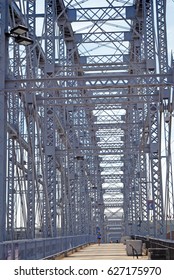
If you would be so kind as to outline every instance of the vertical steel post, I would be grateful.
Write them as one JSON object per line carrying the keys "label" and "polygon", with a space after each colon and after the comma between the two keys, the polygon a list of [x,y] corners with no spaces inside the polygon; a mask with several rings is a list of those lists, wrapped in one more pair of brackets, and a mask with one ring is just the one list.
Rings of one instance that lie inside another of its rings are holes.
{"label": "vertical steel post", "polygon": [[[0,226],[0,242],[2,242],[6,240],[6,150],[7,142],[6,144],[7,136],[7,110],[6,97],[4,89],[5,89],[5,83],[6,71],[7,61],[6,60],[7,56],[3,53],[5,52],[6,54],[7,48],[5,34],[7,31],[7,5],[8,5],[7,1],[0,0],[0,68],[1,66],[0,73],[0,132],[1,130],[0,137]],[[2,246],[0,249],[0,259],[3,259],[4,255],[3,248]]]}

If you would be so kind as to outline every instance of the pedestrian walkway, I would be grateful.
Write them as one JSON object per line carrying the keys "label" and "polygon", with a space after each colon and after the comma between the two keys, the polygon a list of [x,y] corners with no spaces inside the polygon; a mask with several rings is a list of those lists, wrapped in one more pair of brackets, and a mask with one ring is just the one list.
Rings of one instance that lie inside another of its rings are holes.
{"label": "pedestrian walkway", "polygon": [[[111,243],[107,244],[103,244],[99,245],[97,244],[93,244],[82,249],[79,249],[78,251],[71,254],[66,257],[63,257],[62,260],[137,260],[137,257],[135,256],[127,256],[126,250],[126,246],[124,244],[120,243]],[[141,256],[138,256],[138,259],[141,260],[146,260],[147,258],[146,254]],[[59,258],[54,258],[57,259]]]}

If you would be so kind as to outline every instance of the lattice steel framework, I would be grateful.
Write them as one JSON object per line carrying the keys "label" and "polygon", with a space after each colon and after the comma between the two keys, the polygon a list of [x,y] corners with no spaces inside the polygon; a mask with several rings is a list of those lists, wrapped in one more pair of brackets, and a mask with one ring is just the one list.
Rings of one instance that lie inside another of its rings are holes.
{"label": "lattice steel framework", "polygon": [[[0,235],[1,246],[4,242],[20,239],[51,238],[70,236],[96,235],[96,228],[100,228],[104,241],[120,239],[123,234],[150,235],[165,239],[167,231],[172,232],[174,212],[172,153],[172,114],[174,106],[173,93],[173,57],[170,68],[168,64],[168,55],[166,25],[166,1],[139,0],[121,1],[110,0],[94,1],[88,0],[84,1],[50,0],[41,1],[12,0],[6,1],[0,0],[0,126],[1,130],[0,141],[0,220],[1,224]],[[20,35],[12,31],[18,26],[27,27]],[[32,41],[32,45],[25,45],[20,41],[21,35],[24,40],[29,37]],[[5,253],[1,249],[1,259]]]}

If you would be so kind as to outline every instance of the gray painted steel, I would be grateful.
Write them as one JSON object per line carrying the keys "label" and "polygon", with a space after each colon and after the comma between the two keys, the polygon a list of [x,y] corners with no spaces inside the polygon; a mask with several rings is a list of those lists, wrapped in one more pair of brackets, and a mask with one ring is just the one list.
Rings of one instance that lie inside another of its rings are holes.
{"label": "gray painted steel", "polygon": [[[156,238],[165,238],[167,231],[172,238],[174,211],[172,139],[174,100],[173,95],[173,56],[169,67],[166,24],[166,1],[138,0],[118,1],[116,6],[113,1],[103,0],[103,6],[88,7],[88,2],[73,0],[70,5],[68,0],[45,0],[41,6],[38,0],[0,1],[0,161],[0,259],[6,258],[10,246],[10,258],[16,258],[13,243],[22,248],[23,259],[44,257],[60,251],[61,240],[74,240],[73,246],[87,242],[84,236],[88,236],[92,242],[98,228],[101,232],[103,241],[117,240],[123,235],[150,235]],[[24,40],[29,37],[34,43],[26,46],[19,44],[20,34],[13,33],[13,28],[20,25],[28,27],[22,35]],[[52,242],[51,248],[40,255],[23,248],[28,246],[48,247]]]}

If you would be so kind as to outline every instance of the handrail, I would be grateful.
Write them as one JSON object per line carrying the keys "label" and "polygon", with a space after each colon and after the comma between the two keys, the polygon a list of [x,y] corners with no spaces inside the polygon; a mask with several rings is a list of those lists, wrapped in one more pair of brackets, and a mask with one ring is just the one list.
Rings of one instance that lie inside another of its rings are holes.
{"label": "handrail", "polygon": [[96,240],[96,236],[92,235],[78,235],[76,236],[68,236],[53,238],[46,238],[23,240],[16,240],[1,242],[0,245],[0,259],[3,260],[3,259],[10,260],[27,260],[42,259],[47,257],[51,255],[60,254],[60,253],[79,246],[95,242]]}
{"label": "handrail", "polygon": [[174,240],[166,239],[159,239],[154,237],[148,236],[141,236],[137,235],[132,238],[134,238],[138,240],[138,239],[143,241],[146,245],[147,250],[148,249],[153,248],[164,248],[168,249],[168,256],[170,260],[173,260],[174,258]]}

